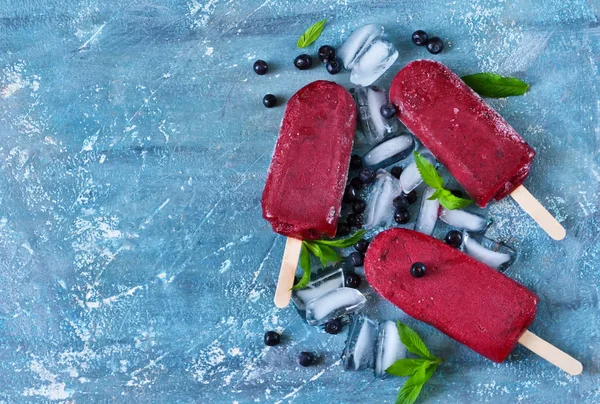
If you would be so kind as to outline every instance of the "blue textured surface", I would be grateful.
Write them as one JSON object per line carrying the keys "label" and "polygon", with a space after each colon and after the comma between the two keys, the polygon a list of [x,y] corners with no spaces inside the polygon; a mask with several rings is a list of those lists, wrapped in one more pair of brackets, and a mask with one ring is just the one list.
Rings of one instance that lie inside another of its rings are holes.
{"label": "blue textured surface", "polygon": [[[533,85],[526,96],[491,102],[539,153],[525,185],[559,218],[569,232],[565,241],[553,242],[509,199],[488,207],[488,212],[496,221],[487,235],[514,244],[522,254],[510,273],[542,298],[532,331],[582,360],[585,370],[581,377],[570,377],[520,347],[503,364],[493,364],[421,323],[409,322],[422,334],[433,352],[448,359],[423,391],[422,402],[569,403],[599,403],[600,325],[599,115],[597,69],[599,50],[598,2],[581,0],[507,2],[487,0],[435,2],[341,1],[122,0],[6,1],[0,3],[0,401],[5,402],[332,402],[393,402],[402,379],[375,380],[370,372],[343,372],[339,359],[345,336],[331,336],[304,324],[293,309],[275,310],[272,298],[284,242],[261,217],[260,197],[284,108],[264,109],[260,98],[269,91],[285,99],[309,81],[330,77],[321,66],[301,73],[292,67],[296,38],[312,23],[323,18],[331,19],[318,43],[337,45],[354,28],[368,22],[381,21],[400,51],[400,58],[378,83],[388,85],[395,72],[408,61],[430,55],[409,43],[412,30],[424,29],[445,39],[446,50],[436,58],[462,74],[489,70],[521,77]],[[398,312],[363,287],[369,298],[369,312],[379,318],[398,318]],[[298,368],[293,358],[301,350],[314,350],[324,358],[317,367]],[[264,348],[261,337],[266,329],[282,330],[285,340],[280,347]],[[260,78],[252,72],[251,63],[261,57],[271,64],[271,73]],[[333,78],[348,87],[348,73]]]}

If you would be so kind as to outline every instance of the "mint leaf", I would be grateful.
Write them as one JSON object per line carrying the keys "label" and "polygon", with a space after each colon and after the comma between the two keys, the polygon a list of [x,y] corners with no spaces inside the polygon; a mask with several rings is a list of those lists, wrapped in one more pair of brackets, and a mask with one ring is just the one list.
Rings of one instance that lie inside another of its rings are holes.
{"label": "mint leaf", "polygon": [[411,376],[416,372],[425,364],[430,365],[428,364],[434,363],[428,359],[400,359],[396,361],[385,370],[388,374],[401,377],[406,376]]}
{"label": "mint leaf", "polygon": [[310,261],[310,257],[307,249],[304,242],[302,244],[300,256],[300,266],[304,271],[302,276],[298,283],[293,286],[291,290],[297,290],[305,288],[310,281],[311,271]]}
{"label": "mint leaf", "polygon": [[358,230],[355,234],[344,239],[332,240],[317,240],[313,242],[322,245],[326,245],[331,247],[342,248],[346,248],[351,246],[355,244],[360,240],[361,240],[363,236],[366,232],[366,230]]}
{"label": "mint leaf", "polygon": [[430,379],[437,368],[437,363],[432,363],[430,362],[421,366],[406,382],[400,391],[397,397],[396,404],[413,404],[417,399],[425,383]]}
{"label": "mint leaf", "polygon": [[439,174],[433,165],[419,153],[417,151],[413,151],[414,159],[418,170],[424,182],[432,188],[437,189],[442,188],[444,184],[443,179]]}
{"label": "mint leaf", "polygon": [[416,332],[406,325],[398,321],[397,324],[398,333],[401,341],[406,347],[408,351],[421,357],[427,359],[433,360],[437,360],[437,358],[431,355],[429,351],[422,340]]}
{"label": "mint leaf", "polygon": [[445,192],[449,192],[447,193],[451,192],[446,190],[446,189],[441,188],[436,190],[435,191],[429,198],[426,199],[430,200],[434,200],[440,198]]}
{"label": "mint leaf", "polygon": [[504,77],[494,73],[478,73],[475,74],[463,76],[462,79],[465,83],[481,96],[495,98],[503,98],[509,96],[516,96],[524,94],[529,88],[528,84],[514,77]]}
{"label": "mint leaf", "polygon": [[336,251],[335,251],[330,247],[325,245],[321,245],[320,247],[321,255],[317,257],[319,258],[324,268],[325,267],[326,267],[329,262],[337,262],[342,260],[342,259]]}
{"label": "mint leaf", "polygon": [[451,210],[464,208],[474,201],[457,197],[450,192],[448,190],[447,193],[443,193],[439,198],[440,204],[445,208]]}
{"label": "mint leaf", "polygon": [[298,40],[296,45],[300,48],[304,48],[308,46],[316,40],[321,34],[324,28],[325,24],[327,20],[325,19],[314,24],[306,30]]}

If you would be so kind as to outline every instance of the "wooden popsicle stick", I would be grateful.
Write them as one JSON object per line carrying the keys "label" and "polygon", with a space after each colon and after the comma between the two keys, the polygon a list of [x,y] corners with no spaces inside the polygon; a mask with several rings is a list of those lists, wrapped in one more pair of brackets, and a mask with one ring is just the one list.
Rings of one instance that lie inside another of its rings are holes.
{"label": "wooden popsicle stick", "polygon": [[524,334],[519,338],[518,342],[530,350],[561,369],[567,373],[574,376],[581,374],[583,370],[582,364],[577,360],[561,350],[552,345],[528,330],[526,330]]}
{"label": "wooden popsicle stick", "polygon": [[277,285],[274,299],[275,305],[279,308],[284,308],[288,306],[291,298],[291,288],[293,287],[295,275],[302,246],[302,240],[289,237],[287,239]]}
{"label": "wooden popsicle stick", "polygon": [[555,240],[562,240],[566,235],[566,231],[564,228],[541,204],[523,185],[520,185],[510,194],[513,199],[534,219],[547,234]]}

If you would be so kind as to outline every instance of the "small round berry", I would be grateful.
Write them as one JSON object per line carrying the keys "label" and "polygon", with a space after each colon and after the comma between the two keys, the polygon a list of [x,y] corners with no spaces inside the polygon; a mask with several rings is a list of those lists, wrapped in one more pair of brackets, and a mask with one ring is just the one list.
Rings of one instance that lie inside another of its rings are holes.
{"label": "small round berry", "polygon": [[336,236],[345,236],[349,234],[350,234],[351,230],[350,226],[346,223],[344,222],[339,222],[337,227]]}
{"label": "small round berry", "polygon": [[364,183],[362,183],[358,177],[355,177],[351,179],[350,184],[353,187],[358,190],[362,189],[364,187]]}
{"label": "small round berry", "polygon": [[342,330],[343,326],[341,319],[337,318],[327,322],[324,327],[324,330],[328,333],[333,335],[337,334]]}
{"label": "small round berry", "polygon": [[389,119],[393,118],[396,114],[396,109],[394,105],[390,103],[385,103],[387,104],[382,105],[380,109],[381,114],[384,118]]}
{"label": "small round berry", "polygon": [[403,171],[403,168],[400,166],[394,166],[390,171],[391,175],[398,179],[399,179]]}
{"label": "small round berry", "polygon": [[393,206],[397,209],[407,209],[409,205],[408,197],[404,194],[400,194],[400,195],[393,199]]}
{"label": "small round berry", "polygon": [[366,204],[364,200],[363,201],[362,199],[357,201],[352,204],[352,211],[359,214],[364,212],[366,208]]}
{"label": "small round berry", "polygon": [[376,172],[372,169],[367,167],[364,168],[363,167],[359,173],[359,177],[361,181],[365,184],[368,184],[374,181],[376,176]]}
{"label": "small round berry", "polygon": [[330,60],[331,60],[335,59],[336,55],[336,53],[335,49],[331,46],[327,45],[324,45],[319,48],[318,53],[319,60],[324,63]]}
{"label": "small round berry", "polygon": [[306,70],[312,67],[312,59],[309,55],[305,54],[301,54],[294,59],[294,66],[300,70]]}
{"label": "small round berry", "polygon": [[455,248],[459,248],[462,244],[463,237],[461,232],[456,230],[451,230],[446,234],[445,238],[445,242],[449,245]]}
{"label": "small round berry", "polygon": [[442,52],[444,45],[443,46],[443,41],[438,37],[431,37],[427,42],[426,47],[428,51],[432,54],[438,54]]}
{"label": "small round berry", "polygon": [[341,64],[337,59],[333,59],[328,61],[327,60],[326,68],[327,72],[332,75],[338,74],[341,70]]}
{"label": "small round berry", "polygon": [[359,155],[355,154],[354,153],[351,157],[350,162],[350,168],[353,169],[358,169],[362,168],[362,159]]}
{"label": "small round berry", "polygon": [[454,189],[450,191],[452,195],[459,198],[463,198],[464,195],[462,191],[457,189]]}
{"label": "small round berry", "polygon": [[264,336],[264,341],[265,345],[270,346],[275,346],[279,344],[280,342],[280,334],[274,331],[267,331]]}
{"label": "small round berry", "polygon": [[347,223],[352,227],[362,227],[363,223],[363,215],[358,213],[353,213],[348,215],[347,219]]}
{"label": "small round berry", "polygon": [[268,65],[265,61],[261,60],[258,60],[254,62],[253,68],[256,74],[261,75],[265,75],[268,71]]}
{"label": "small round berry", "polygon": [[422,30],[416,30],[412,35],[412,40],[415,45],[419,46],[423,46],[427,43],[428,39],[428,36],[426,32]]}
{"label": "small round berry", "polygon": [[394,219],[397,223],[401,224],[405,224],[409,222],[410,220],[410,213],[405,209],[398,209],[395,213],[394,215]]}
{"label": "small round berry", "polygon": [[420,262],[416,262],[411,266],[410,271],[411,275],[416,278],[419,278],[424,276],[426,271],[426,265]]}
{"label": "small round berry", "polygon": [[276,106],[277,101],[275,96],[272,94],[268,94],[263,97],[263,103],[265,107],[270,108]]}
{"label": "small round berry", "polygon": [[354,249],[359,252],[365,254],[369,246],[370,242],[368,240],[362,239],[361,240],[357,242],[354,246]]}
{"label": "small round berry", "polygon": [[298,364],[304,367],[307,367],[313,365],[316,359],[314,354],[310,352],[302,352],[297,356]]}
{"label": "small round berry", "polygon": [[364,260],[364,258],[362,254],[358,252],[354,252],[349,255],[349,259],[352,266],[356,267],[360,267],[363,266]]}
{"label": "small round berry", "polygon": [[418,197],[416,190],[412,190],[414,191],[409,192],[406,196],[410,205],[414,204],[417,201]]}
{"label": "small round berry", "polygon": [[358,274],[354,273],[350,273],[346,275],[345,280],[345,286],[351,288],[357,289],[360,286],[361,282],[361,278]]}
{"label": "small round berry", "polygon": [[359,199],[358,191],[351,185],[347,185],[345,189],[344,195],[343,198],[344,202],[353,202]]}

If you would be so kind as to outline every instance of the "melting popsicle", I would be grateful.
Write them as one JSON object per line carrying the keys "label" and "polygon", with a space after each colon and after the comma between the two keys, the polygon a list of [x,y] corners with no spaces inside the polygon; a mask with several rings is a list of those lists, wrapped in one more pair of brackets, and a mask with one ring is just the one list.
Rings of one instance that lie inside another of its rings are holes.
{"label": "melting popsicle", "polygon": [[[367,252],[364,267],[368,282],[377,292],[411,316],[432,326],[478,353],[496,362],[502,362],[519,342],[572,375],[581,373],[581,364],[573,358],[526,330],[535,318],[538,299],[531,291],[499,272],[434,238],[412,230],[395,228],[380,233],[373,239]],[[410,274],[412,265],[419,262],[426,266],[425,275],[418,278]],[[547,344],[540,350],[539,344]]]}
{"label": "melting popsicle", "polygon": [[494,110],[490,107],[455,74],[441,63],[429,60],[418,60],[410,63],[398,72],[392,82],[390,92],[390,101],[397,106],[400,120],[433,154],[450,172],[479,206],[485,207],[491,199],[499,200],[510,194],[538,223],[552,238],[561,239],[566,235],[564,229],[521,184],[529,173],[535,152],[509,124]]}

